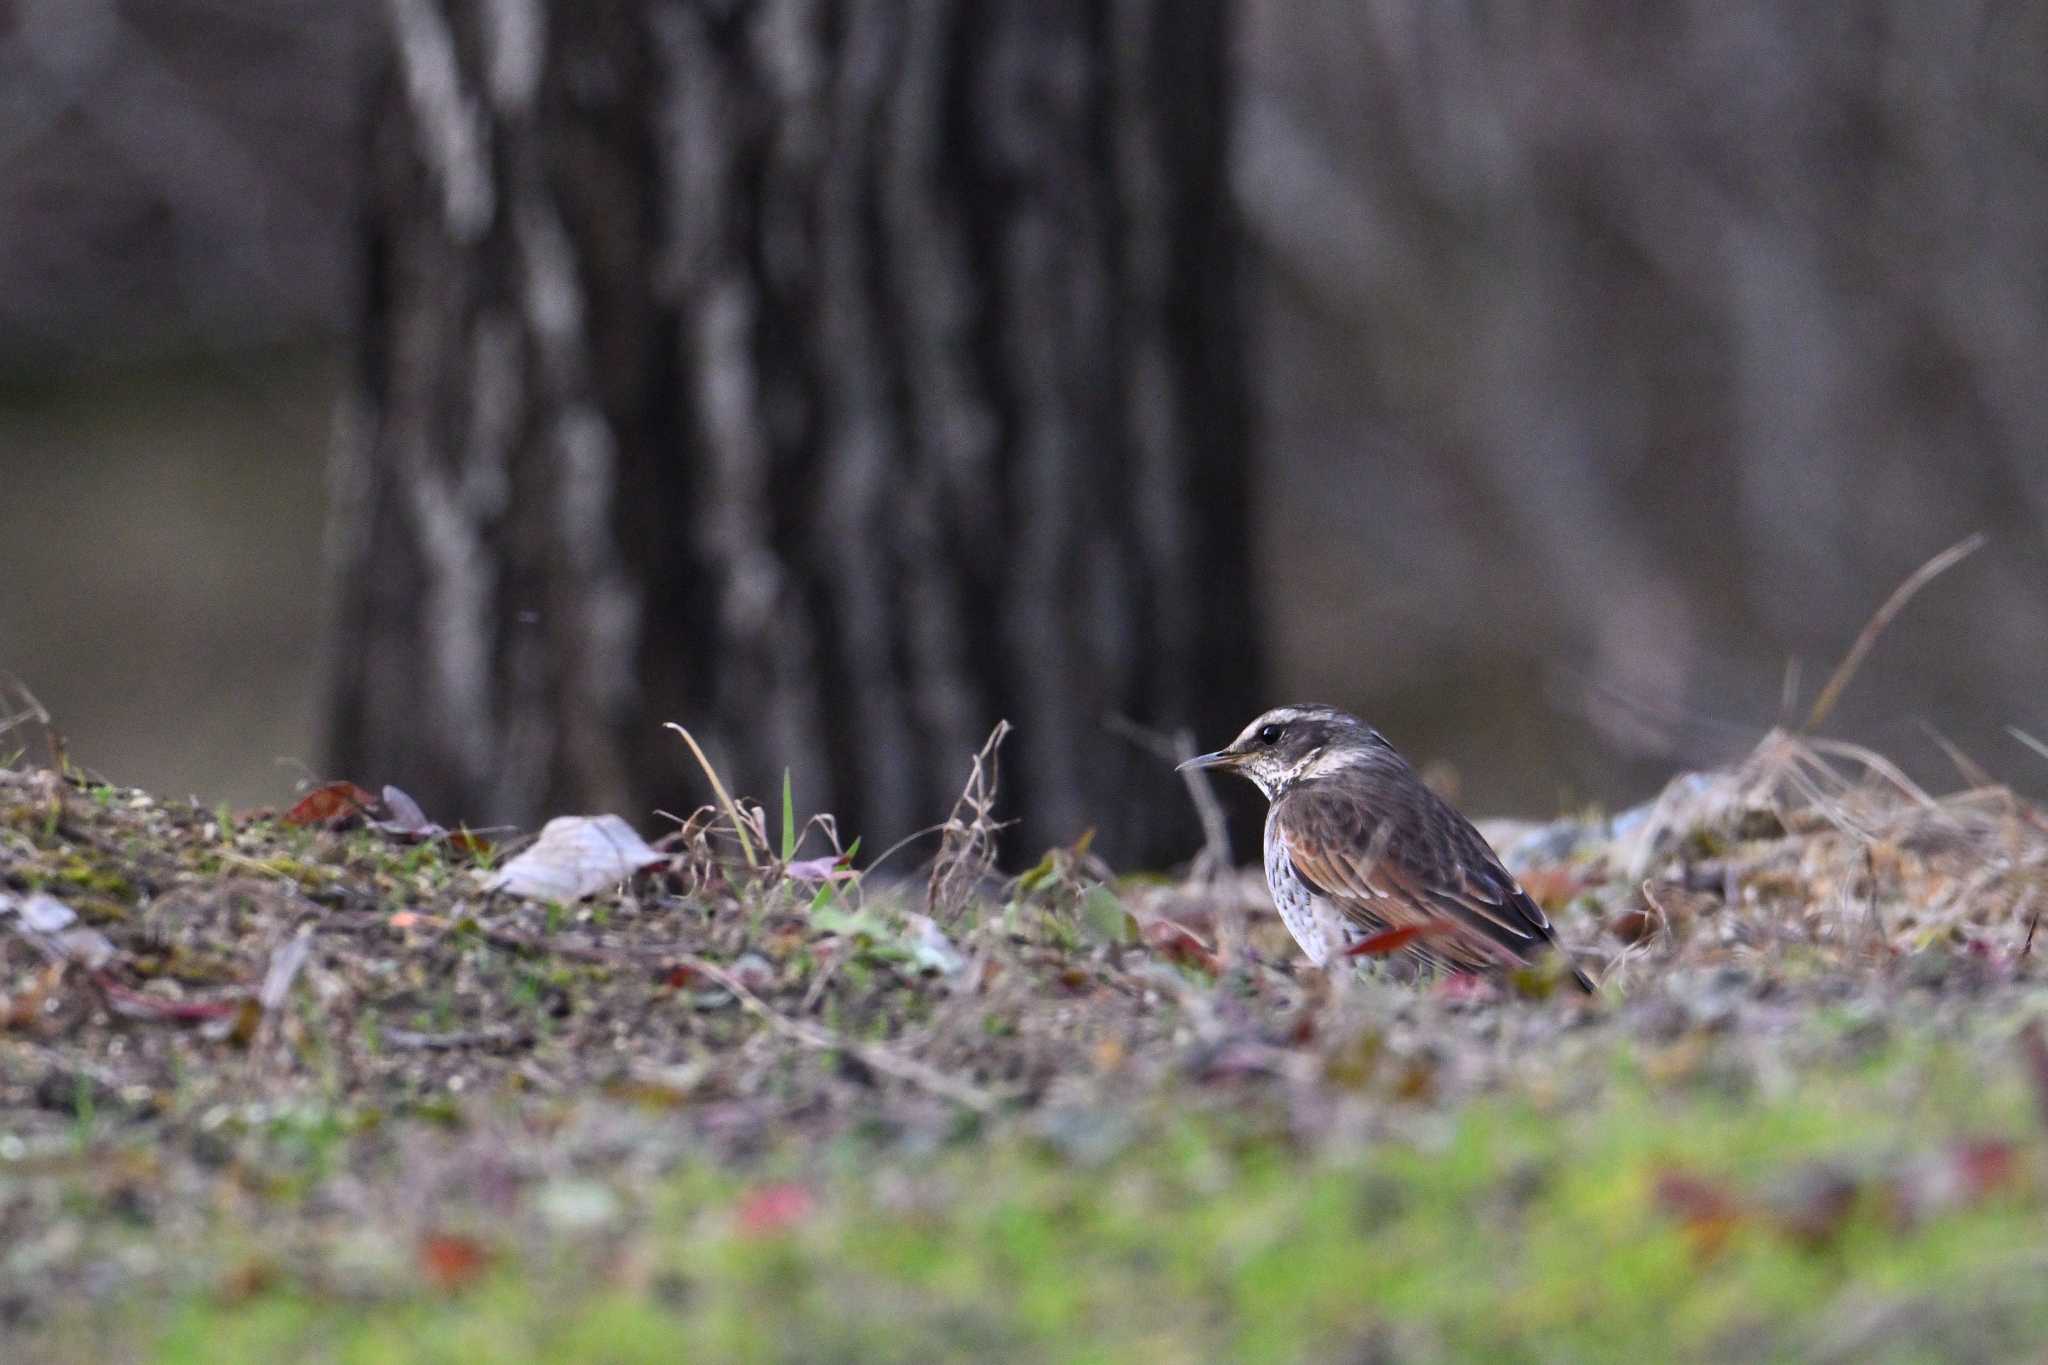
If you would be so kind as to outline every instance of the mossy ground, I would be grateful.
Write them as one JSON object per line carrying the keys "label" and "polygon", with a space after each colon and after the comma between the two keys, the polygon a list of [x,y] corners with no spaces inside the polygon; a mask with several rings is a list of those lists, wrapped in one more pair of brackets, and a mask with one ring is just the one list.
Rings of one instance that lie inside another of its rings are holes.
{"label": "mossy ground", "polygon": [[[0,893],[57,895],[114,946],[111,966],[54,968],[19,936],[0,948],[0,1321],[9,1360],[1324,1359],[2017,1359],[2048,1343],[2048,1138],[2038,1114],[2048,1077],[2027,1023],[2048,1008],[2028,939],[2038,869],[2032,807],[1912,803],[1830,788],[1831,809],[1757,790],[1754,771],[1727,779],[1719,806],[1666,800],[1629,853],[1620,830],[1563,842],[1521,869],[1607,978],[1591,1003],[1536,979],[1482,992],[1373,976],[1335,984],[1300,968],[1263,925],[1236,936],[1257,884],[1109,880],[1078,850],[934,908],[918,884],[800,881],[772,858],[750,871],[716,838],[679,839],[676,864],[577,907],[522,904],[480,893],[473,851],[200,810],[50,773],[0,772]],[[310,945],[283,998],[257,1007],[261,982],[296,938]]]}

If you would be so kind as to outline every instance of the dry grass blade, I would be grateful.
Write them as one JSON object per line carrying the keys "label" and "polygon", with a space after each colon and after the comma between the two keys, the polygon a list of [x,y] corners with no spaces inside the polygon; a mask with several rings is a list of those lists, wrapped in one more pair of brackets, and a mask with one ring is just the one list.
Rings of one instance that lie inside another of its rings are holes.
{"label": "dry grass blade", "polygon": [[1978,532],[1958,542],[1931,558],[1905,580],[1880,607],[1863,629],[1818,696],[1808,716],[1806,729],[1816,729],[1824,722],[1885,629],[1919,591],[1934,579],[1984,546],[1989,537]]}
{"label": "dry grass blade", "polygon": [[992,870],[996,855],[995,835],[1001,827],[992,814],[999,790],[998,749],[1012,728],[1007,720],[999,721],[972,761],[969,776],[952,811],[942,828],[941,845],[935,858],[927,888],[927,913],[942,923],[956,918],[972,891]]}
{"label": "dry grass blade", "polygon": [[12,673],[0,673],[0,699],[10,695],[15,699],[15,709],[10,712],[0,707],[0,737],[15,728],[31,724],[47,726],[51,723],[50,714],[23,682]]}
{"label": "dry grass blade", "polygon": [[2048,760],[2048,744],[2028,733],[2012,726],[2006,726],[2007,733],[2038,756]]}
{"label": "dry grass blade", "polygon": [[1973,788],[1982,789],[1999,787],[1997,779],[1931,724],[1922,721],[1919,728],[1943,751],[1964,781]]}
{"label": "dry grass blade", "polygon": [[685,727],[678,723],[668,722],[667,727],[677,732],[688,746],[706,774],[721,805],[732,823],[741,845],[742,852],[749,868],[758,868],[759,864],[747,831],[748,824],[699,744]]}

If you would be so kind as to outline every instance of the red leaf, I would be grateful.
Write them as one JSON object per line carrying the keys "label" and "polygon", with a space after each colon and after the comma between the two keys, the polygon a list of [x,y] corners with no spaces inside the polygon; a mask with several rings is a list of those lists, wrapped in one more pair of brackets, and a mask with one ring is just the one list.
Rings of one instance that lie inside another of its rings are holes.
{"label": "red leaf", "polygon": [[459,828],[446,834],[444,845],[457,853],[478,860],[488,857],[493,851],[494,843],[466,829]]}
{"label": "red leaf", "polygon": [[1342,954],[1348,957],[1388,955],[1402,949],[1418,939],[1443,935],[1454,931],[1456,926],[1447,922],[1439,921],[1430,923],[1406,925],[1382,931],[1347,947]]}
{"label": "red leaf", "polygon": [[1981,1199],[2017,1183],[2020,1172],[2019,1153],[2012,1143],[1989,1138],[1960,1141],[1953,1149],[1951,1155],[1965,1195],[1969,1200]]}
{"label": "red leaf", "polygon": [[1221,964],[1217,956],[1192,930],[1172,920],[1155,919],[1143,924],[1142,939],[1148,948],[1171,961],[1196,967],[1212,975],[1220,974]]}
{"label": "red leaf", "polygon": [[743,1236],[759,1238],[782,1234],[805,1220],[815,1211],[815,1201],[806,1187],[794,1183],[781,1183],[758,1188],[742,1198],[736,1211],[737,1229]]}
{"label": "red leaf", "polygon": [[669,965],[660,976],[661,984],[670,989],[679,989],[695,985],[705,980],[701,973],[694,967],[686,963]]}
{"label": "red leaf", "polygon": [[377,804],[377,796],[348,781],[336,781],[314,789],[293,805],[283,818],[285,823],[300,826],[331,825],[367,815]]}
{"label": "red leaf", "polygon": [[475,1281],[487,1267],[491,1258],[488,1249],[475,1239],[464,1235],[437,1232],[426,1234],[419,1243],[418,1256],[421,1270],[430,1287],[445,1293],[451,1293],[464,1288]]}
{"label": "red leaf", "polygon": [[135,990],[110,979],[105,973],[99,973],[93,978],[102,992],[110,1012],[123,1017],[181,1022],[203,1022],[237,1017],[249,997],[242,995],[226,999],[200,1000],[176,1000],[148,992]]}

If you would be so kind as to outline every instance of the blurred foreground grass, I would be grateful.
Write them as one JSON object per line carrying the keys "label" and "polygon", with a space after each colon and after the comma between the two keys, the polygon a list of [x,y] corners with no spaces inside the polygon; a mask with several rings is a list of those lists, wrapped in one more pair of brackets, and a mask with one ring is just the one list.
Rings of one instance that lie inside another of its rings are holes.
{"label": "blurred foreground grass", "polygon": [[[1778,1095],[1730,1094],[1713,1079],[1654,1082],[1634,1049],[1613,1050],[1604,1102],[1583,1108],[1524,1094],[1480,1102],[1383,1145],[1318,1152],[1229,1115],[1147,1115],[1100,1161],[1039,1138],[960,1144],[912,1161],[851,1139],[825,1154],[781,1151],[741,1174],[697,1162],[627,1194],[644,1204],[636,1231],[516,1245],[482,1222],[460,1236],[473,1253],[386,1246],[381,1255],[456,1258],[413,1292],[370,1305],[295,1281],[267,1259],[261,1226],[234,1227],[219,1279],[176,1304],[63,1324],[45,1342],[68,1359],[425,1361],[951,1359],[2012,1359],[2048,1337],[2048,1230],[2038,1171],[2044,1156],[2019,1076],[1986,1086],[1981,1056],[1914,1039],[1829,1074],[1806,1073]],[[1979,1188],[1955,1195],[1943,1181],[1996,1152]],[[1728,1200],[1723,1212],[1672,1203],[1679,1183]]]}

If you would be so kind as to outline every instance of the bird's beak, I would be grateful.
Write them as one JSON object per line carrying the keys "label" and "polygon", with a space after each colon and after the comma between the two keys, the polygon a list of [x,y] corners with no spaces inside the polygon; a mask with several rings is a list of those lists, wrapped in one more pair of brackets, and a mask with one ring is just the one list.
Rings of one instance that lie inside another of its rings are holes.
{"label": "bird's beak", "polygon": [[1228,750],[1223,750],[1200,755],[1181,762],[1176,767],[1176,772],[1185,772],[1190,770],[1220,767],[1228,768],[1236,766],[1241,756]]}

